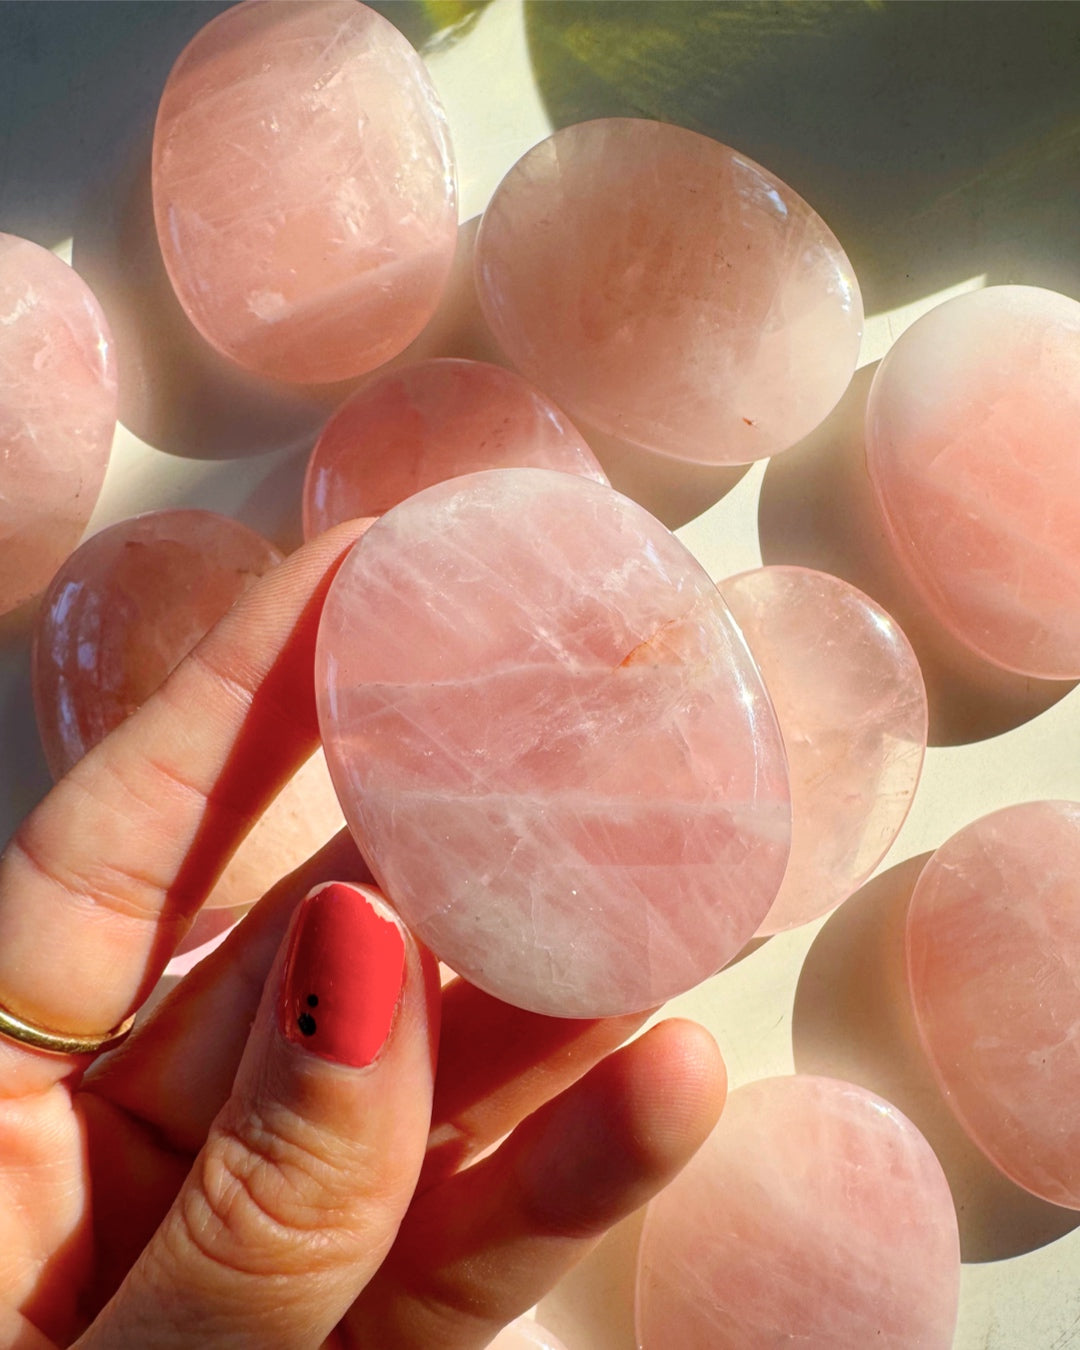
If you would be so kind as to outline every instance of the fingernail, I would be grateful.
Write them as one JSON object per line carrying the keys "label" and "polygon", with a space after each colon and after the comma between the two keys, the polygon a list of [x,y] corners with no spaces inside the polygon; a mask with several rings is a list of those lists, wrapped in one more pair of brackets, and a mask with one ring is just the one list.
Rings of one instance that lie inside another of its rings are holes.
{"label": "fingernail", "polygon": [[403,931],[377,894],[352,885],[328,883],[311,892],[302,902],[296,920],[285,965],[279,1014],[280,1029],[287,1040],[321,1057],[359,1068],[374,1063],[387,1042],[400,999],[405,973],[405,944]]}

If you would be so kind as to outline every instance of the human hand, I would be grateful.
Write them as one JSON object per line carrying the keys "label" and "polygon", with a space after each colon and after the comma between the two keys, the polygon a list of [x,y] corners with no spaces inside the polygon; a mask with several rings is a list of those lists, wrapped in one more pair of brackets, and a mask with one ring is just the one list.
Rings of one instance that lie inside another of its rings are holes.
{"label": "human hand", "polygon": [[[644,1017],[572,1022],[522,1013],[457,980],[440,992],[437,966],[384,907],[356,849],[344,834],[272,891],[231,935],[112,1054],[49,1053],[0,1035],[0,1347],[10,1350],[201,1347],[338,1347],[342,1350],[480,1350],[504,1324],[536,1302],[608,1227],[645,1201],[677,1172],[715,1123],[726,1090],[723,1066],[711,1037],[693,1024],[667,1021],[618,1051]],[[311,651],[326,585],[358,530],[346,525],[310,545],[256,585],[144,707],[83,759],[24,823],[0,862],[0,1005],[28,1024],[88,1038],[122,1022],[147,996],[241,835],[317,743]],[[373,964],[382,983],[338,982],[339,969]],[[302,1028],[313,970],[325,995]]]}

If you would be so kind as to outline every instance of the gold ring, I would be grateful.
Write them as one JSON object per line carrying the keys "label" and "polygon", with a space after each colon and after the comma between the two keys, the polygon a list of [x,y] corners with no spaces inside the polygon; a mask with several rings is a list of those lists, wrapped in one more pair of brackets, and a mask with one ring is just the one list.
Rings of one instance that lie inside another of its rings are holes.
{"label": "gold ring", "polygon": [[25,1021],[0,1005],[0,1035],[6,1038],[48,1053],[63,1055],[97,1054],[114,1047],[124,1040],[130,1032],[135,1022],[134,1014],[112,1030],[98,1035],[79,1035],[52,1031]]}

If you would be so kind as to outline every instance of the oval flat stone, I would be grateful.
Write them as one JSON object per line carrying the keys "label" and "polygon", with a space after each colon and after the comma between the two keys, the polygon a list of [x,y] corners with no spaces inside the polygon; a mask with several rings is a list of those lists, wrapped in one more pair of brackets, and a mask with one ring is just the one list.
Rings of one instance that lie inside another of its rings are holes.
{"label": "oval flat stone", "polygon": [[452,477],[491,468],[526,466],[561,470],[606,482],[606,476],[583,438],[556,406],[514,372],[481,361],[437,358],[375,376],[336,412],[324,429],[309,461],[303,499],[305,537],[311,538],[343,520],[377,516],[423,488]]}
{"label": "oval flat stone", "polygon": [[884,359],[872,384],[867,411],[867,464],[893,547],[933,613],[954,635],[991,662],[1022,674],[1045,678],[1080,678],[1080,302],[1033,286],[1001,286],[961,295],[933,309],[904,333]]}
{"label": "oval flat stone", "polygon": [[919,664],[905,636],[892,618],[864,593],[828,573],[792,566],[769,566],[722,581],[720,589],[748,643],[769,691],[785,742],[792,790],[793,843],[783,885],[758,934],[773,934],[817,918],[849,897],[881,861],[905,820],[919,780],[927,741],[927,698]]}
{"label": "oval flat stone", "polygon": [[782,451],[813,429],[836,404],[854,373],[862,326],[861,298],[850,264],[833,234],[805,201],[767,170],[719,142],[673,125],[613,117],[565,127],[529,151],[503,179],[483,217],[476,245],[478,290],[483,312],[504,350],[517,367],[570,414],[608,434],[672,457],[708,464],[745,463]]}
{"label": "oval flat stone", "polygon": [[789,846],[790,806],[782,742],[761,678],[714,584],[680,542],[642,508],[602,484],[548,469],[490,470],[429,487],[376,520],[348,556],[329,590],[318,637],[316,664],[321,729],[330,767],[349,824],[380,884],[420,939],[459,974],[507,1002],[554,1016],[592,1017],[648,1008],[699,982],[736,954],[763,918],[781,882]]}
{"label": "oval flat stone", "polygon": [[79,276],[51,252],[27,240],[0,233],[0,614],[9,612],[41,590],[82,535],[98,497],[108,463],[117,415],[116,362],[108,325],[97,301]]}
{"label": "oval flat stone", "polygon": [[925,1139],[896,1108],[863,1088],[831,1079],[797,1075],[753,1082],[731,1093],[717,1128],[687,1167],[649,1206],[640,1244],[637,1286],[637,1326],[639,1350],[772,1350],[795,1343],[803,1350],[950,1350],[959,1302],[960,1254],[956,1216],[946,1176]]}
{"label": "oval flat stone", "polygon": [[984,817],[953,835],[929,860],[912,895],[907,922],[908,975],[919,1033],[946,1100],[973,1141],[1014,1183],[1055,1204],[1080,1209],[1080,919],[1080,803],[1045,800],[1009,807]]}
{"label": "oval flat stone", "polygon": [[229,9],[206,25],[181,54],[168,78],[159,107],[153,146],[154,213],[164,261],[181,304],[207,341],[238,363],[272,377],[299,382],[334,381],[372,370],[405,348],[434,313],[456,246],[456,195],[452,155],[444,114],[421,59],[397,29],[372,9],[349,0],[260,0]]}

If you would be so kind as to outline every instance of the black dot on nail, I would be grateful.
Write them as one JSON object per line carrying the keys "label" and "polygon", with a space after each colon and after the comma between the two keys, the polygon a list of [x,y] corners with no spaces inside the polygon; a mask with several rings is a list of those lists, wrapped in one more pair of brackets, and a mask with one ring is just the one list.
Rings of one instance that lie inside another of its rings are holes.
{"label": "black dot on nail", "polygon": [[305,1012],[300,1014],[297,1020],[297,1024],[301,1032],[304,1036],[309,1037],[316,1033],[317,1026],[316,1021],[310,1014]]}
{"label": "black dot on nail", "polygon": [[315,994],[309,994],[306,998],[307,1007],[313,1008],[317,1007],[319,1002],[318,996]]}

